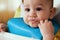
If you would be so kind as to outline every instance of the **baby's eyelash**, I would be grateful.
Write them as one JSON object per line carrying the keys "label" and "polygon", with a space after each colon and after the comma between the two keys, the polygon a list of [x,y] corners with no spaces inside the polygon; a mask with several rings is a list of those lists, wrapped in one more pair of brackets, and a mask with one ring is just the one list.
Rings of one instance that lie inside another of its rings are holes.
{"label": "baby's eyelash", "polygon": [[29,12],[31,10],[29,8],[25,8],[25,11]]}
{"label": "baby's eyelash", "polygon": [[38,11],[42,10],[42,8],[38,8],[40,7],[36,8],[36,11]]}

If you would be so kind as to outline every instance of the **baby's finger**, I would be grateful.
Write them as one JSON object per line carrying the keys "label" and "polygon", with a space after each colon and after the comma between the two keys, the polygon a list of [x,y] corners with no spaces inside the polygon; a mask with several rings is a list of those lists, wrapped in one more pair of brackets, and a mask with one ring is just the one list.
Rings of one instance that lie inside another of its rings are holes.
{"label": "baby's finger", "polygon": [[50,24],[53,24],[51,23],[53,22],[49,21]]}
{"label": "baby's finger", "polygon": [[41,23],[39,21],[38,27],[40,27]]}
{"label": "baby's finger", "polygon": [[45,21],[46,22],[48,22],[47,18]]}
{"label": "baby's finger", "polygon": [[43,24],[43,20],[40,20],[40,24]]}
{"label": "baby's finger", "polygon": [[49,27],[51,28],[52,32],[54,32],[54,28],[51,21],[49,21],[49,24],[53,26]]}

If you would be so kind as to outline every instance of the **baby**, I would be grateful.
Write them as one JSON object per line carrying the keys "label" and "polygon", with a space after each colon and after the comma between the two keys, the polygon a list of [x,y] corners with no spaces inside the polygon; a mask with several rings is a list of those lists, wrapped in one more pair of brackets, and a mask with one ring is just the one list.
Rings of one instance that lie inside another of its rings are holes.
{"label": "baby", "polygon": [[23,6],[24,11],[23,9],[24,13],[24,17],[23,18],[25,23],[30,26],[33,27],[39,27],[41,33],[43,37],[43,40],[54,40],[54,27],[52,21],[53,16],[54,17],[56,10],[53,6],[53,0],[22,0]]}
{"label": "baby", "polygon": [[0,32],[7,32],[7,26],[4,22],[0,22]]}

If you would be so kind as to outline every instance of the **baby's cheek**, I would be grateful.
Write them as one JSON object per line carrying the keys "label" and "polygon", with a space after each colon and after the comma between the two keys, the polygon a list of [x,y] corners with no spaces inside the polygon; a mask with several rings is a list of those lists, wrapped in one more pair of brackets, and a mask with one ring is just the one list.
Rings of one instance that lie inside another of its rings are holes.
{"label": "baby's cheek", "polygon": [[49,14],[39,14],[37,17],[41,20],[48,19],[49,18]]}
{"label": "baby's cheek", "polygon": [[38,17],[38,20],[44,20],[48,19],[48,17]]}
{"label": "baby's cheek", "polygon": [[26,24],[28,24],[28,17],[26,15],[23,19]]}
{"label": "baby's cheek", "polygon": [[38,17],[38,21],[43,20],[45,18],[41,17]]}

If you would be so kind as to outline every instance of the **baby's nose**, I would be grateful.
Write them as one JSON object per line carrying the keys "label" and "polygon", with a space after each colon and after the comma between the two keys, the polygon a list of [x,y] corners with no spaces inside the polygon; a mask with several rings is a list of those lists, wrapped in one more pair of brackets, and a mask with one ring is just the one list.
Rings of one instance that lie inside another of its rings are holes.
{"label": "baby's nose", "polygon": [[28,15],[31,17],[37,17],[37,16],[36,12],[32,12]]}

